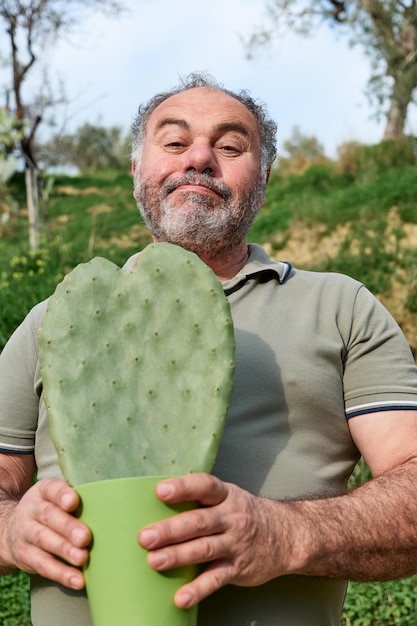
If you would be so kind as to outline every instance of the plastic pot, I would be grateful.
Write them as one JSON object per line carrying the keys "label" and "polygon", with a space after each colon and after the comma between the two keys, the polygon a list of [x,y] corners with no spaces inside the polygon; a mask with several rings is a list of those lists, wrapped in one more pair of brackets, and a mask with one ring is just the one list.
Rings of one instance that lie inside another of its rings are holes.
{"label": "plastic pot", "polygon": [[169,506],[159,501],[154,492],[156,484],[167,476],[147,476],[107,480],[83,484],[76,488],[81,498],[79,518],[91,528],[93,537],[89,561],[85,568],[87,594],[94,626],[197,626],[197,606],[185,611],[176,607],[173,600],[176,590],[196,575],[196,567],[191,566],[160,573],[150,568],[146,561],[147,551],[140,546],[137,539],[139,530],[150,523],[167,518],[181,511],[193,508],[193,503]]}

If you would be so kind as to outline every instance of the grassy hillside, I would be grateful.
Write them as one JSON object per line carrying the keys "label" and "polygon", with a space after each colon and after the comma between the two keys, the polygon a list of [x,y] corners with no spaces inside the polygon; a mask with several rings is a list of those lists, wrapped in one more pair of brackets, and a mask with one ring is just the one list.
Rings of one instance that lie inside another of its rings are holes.
{"label": "grassy hillside", "polygon": [[[413,350],[417,355],[417,167],[411,150],[406,144],[388,144],[372,147],[348,146],[338,162],[316,164],[301,173],[283,175],[284,166],[272,172],[266,202],[248,238],[262,244],[273,257],[289,261],[299,268],[344,272],[362,281],[386,304],[402,327]],[[27,217],[24,208],[24,189],[20,178],[15,178],[11,191],[21,208],[12,214],[8,221],[0,220],[0,257],[2,261],[0,279],[0,348],[31,306],[49,295],[58,281],[76,264],[97,255],[105,256],[118,264],[150,241],[148,233],[140,223],[132,192],[131,175],[112,172],[90,177],[56,177],[45,200],[43,214],[42,246],[35,255],[28,252]],[[351,584],[342,621],[345,626],[411,626],[416,624],[417,576],[403,581],[381,584]],[[25,576],[0,578],[0,621],[3,626],[21,626],[28,624],[27,583]]]}
{"label": "grassy hillside", "polygon": [[[345,272],[364,282],[389,308],[403,328],[413,348],[417,353],[417,167],[411,152],[402,145],[386,143],[379,146],[353,148],[338,161],[314,165],[301,174],[283,175],[279,169],[272,172],[266,202],[250,234],[250,240],[261,243],[276,258],[286,259],[301,268]],[[140,223],[132,192],[132,182],[129,174],[105,173],[91,177],[56,177],[44,207],[41,256],[46,265],[42,279],[28,275],[28,267],[42,261],[38,258],[30,259],[27,248],[27,220],[24,208],[12,215],[10,220],[0,228],[0,253],[2,261],[0,280],[0,302],[4,318],[3,304],[9,291],[19,294],[25,282],[29,291],[22,300],[22,307],[12,298],[6,308],[13,308],[12,327],[32,301],[47,295],[57,279],[77,263],[102,254],[120,265],[132,253],[150,242],[148,232]],[[24,207],[24,192],[21,179],[15,179],[13,191],[20,207]],[[0,326],[4,339],[12,328]]]}

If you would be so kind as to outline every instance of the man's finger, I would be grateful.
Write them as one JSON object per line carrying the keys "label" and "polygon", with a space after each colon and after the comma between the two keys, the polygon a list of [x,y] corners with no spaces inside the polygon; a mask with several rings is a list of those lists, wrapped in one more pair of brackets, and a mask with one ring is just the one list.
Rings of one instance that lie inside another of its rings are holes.
{"label": "man's finger", "polygon": [[232,579],[232,571],[230,563],[226,561],[220,561],[210,564],[205,571],[191,582],[179,589],[175,595],[174,601],[177,606],[182,609],[186,609],[195,605],[222,587],[228,584]]}
{"label": "man's finger", "polygon": [[65,481],[57,479],[45,479],[36,484],[36,485],[42,498],[59,506],[66,511],[71,512],[75,511],[79,504],[79,497],[76,491],[69,486]]}
{"label": "man's finger", "polygon": [[141,530],[139,534],[139,542],[143,548],[150,550],[170,545],[174,546],[179,543],[188,541],[194,539],[222,533],[225,529],[226,521],[215,508],[198,508],[174,515],[165,520],[150,525]]}
{"label": "man's finger", "polygon": [[35,547],[31,547],[31,554],[32,572],[36,572],[41,576],[48,579],[70,588],[77,590],[84,588],[85,584],[83,573],[77,568],[64,564],[42,550]]}
{"label": "man's finger", "polygon": [[196,501],[205,506],[213,506],[220,503],[227,497],[228,489],[228,485],[210,474],[199,473],[201,474],[190,474],[179,477],[170,478],[160,482],[156,488],[156,495],[163,501],[169,503],[175,503],[189,501]]}

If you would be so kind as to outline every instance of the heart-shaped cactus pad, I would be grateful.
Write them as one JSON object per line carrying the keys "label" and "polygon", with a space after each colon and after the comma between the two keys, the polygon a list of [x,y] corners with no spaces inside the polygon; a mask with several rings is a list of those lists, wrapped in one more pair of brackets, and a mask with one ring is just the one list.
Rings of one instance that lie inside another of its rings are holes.
{"label": "heart-shaped cactus pad", "polygon": [[44,394],[51,434],[63,475],[72,486],[99,480],[142,475],[173,475],[212,470],[223,431],[233,384],[234,360],[234,336],[229,304],[219,281],[210,268],[192,253],[166,242],[148,245],[139,255],[134,271],[124,271],[108,260],[98,257],[76,267],[50,297],[40,333],[40,357]]}

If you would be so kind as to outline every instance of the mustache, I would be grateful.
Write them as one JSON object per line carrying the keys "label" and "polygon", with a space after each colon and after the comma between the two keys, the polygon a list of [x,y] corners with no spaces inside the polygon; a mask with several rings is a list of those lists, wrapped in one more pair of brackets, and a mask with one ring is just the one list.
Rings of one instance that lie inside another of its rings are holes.
{"label": "mustache", "polygon": [[164,191],[167,196],[178,187],[185,184],[195,184],[203,186],[219,195],[223,200],[228,201],[232,199],[233,194],[229,187],[220,181],[213,180],[209,174],[205,174],[203,173],[199,174],[195,172],[188,172],[186,175],[169,180],[164,186]]}

